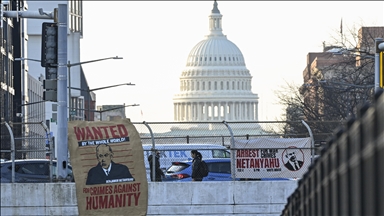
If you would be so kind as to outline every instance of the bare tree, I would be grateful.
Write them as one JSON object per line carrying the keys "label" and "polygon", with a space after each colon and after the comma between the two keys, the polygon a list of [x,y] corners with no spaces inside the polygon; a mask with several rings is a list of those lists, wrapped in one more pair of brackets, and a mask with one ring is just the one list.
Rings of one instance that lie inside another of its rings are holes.
{"label": "bare tree", "polygon": [[[292,121],[303,119],[309,124],[315,136],[319,139],[325,139],[321,134],[328,134],[348,119],[356,117],[360,106],[365,103],[370,103],[373,101],[374,87],[374,51],[375,38],[384,36],[384,27],[362,27],[357,32],[355,28],[347,30],[346,34],[341,34],[337,37],[333,37],[334,41],[332,46],[326,46],[324,41],[324,49],[322,53],[308,53],[308,59],[307,66],[304,71],[304,83],[299,86],[292,84],[288,84],[276,92],[281,104],[285,107],[286,113],[283,120]],[[301,133],[306,129],[298,125],[287,124],[282,130],[287,133]]]}

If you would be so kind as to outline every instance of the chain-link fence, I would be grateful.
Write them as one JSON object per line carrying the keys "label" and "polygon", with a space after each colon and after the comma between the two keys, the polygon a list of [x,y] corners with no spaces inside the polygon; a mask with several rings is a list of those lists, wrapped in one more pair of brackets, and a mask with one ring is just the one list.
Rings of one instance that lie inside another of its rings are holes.
{"label": "chain-link fence", "polygon": [[[143,145],[152,143],[151,133],[146,125],[148,125],[152,130],[155,143],[159,144],[180,143],[214,143],[229,146],[230,144],[230,132],[223,122],[144,122],[133,122],[140,134]],[[268,137],[291,138],[307,137],[311,136],[302,121],[265,121],[251,122],[226,122],[232,129],[234,138],[245,139],[251,139],[257,137]],[[320,143],[331,137],[333,130],[343,122],[334,121],[332,122],[306,122],[313,132],[314,141]],[[312,126],[317,126],[321,124],[323,128],[328,128],[324,131],[318,132],[313,131]],[[296,129],[301,128],[301,130]]]}
{"label": "chain-link fence", "polygon": [[[245,122],[133,122],[140,135],[144,150],[145,163],[147,168],[148,179],[150,179],[150,165],[147,158],[151,155],[156,156],[156,150],[159,150],[159,159],[160,167],[165,175],[167,169],[177,169],[178,172],[174,171],[173,177],[190,179],[191,175],[191,160],[192,162],[191,150],[199,150],[202,154],[204,160],[209,162],[208,167],[212,170],[216,170],[218,175],[214,179],[223,178],[230,180],[235,179],[233,171],[234,159],[231,155],[234,155],[238,149],[233,147],[234,140],[251,140],[263,138],[274,139],[291,138],[289,139],[302,138],[311,138],[312,142],[310,146],[298,150],[310,149],[311,158],[319,154],[320,150],[328,137],[331,137],[333,132],[340,122],[315,122],[293,121],[265,121],[251,122],[247,121]],[[51,133],[43,122],[11,123],[2,122],[1,127],[1,159],[11,160],[14,159],[42,159],[49,158],[54,159],[54,141]],[[258,147],[263,154],[272,154],[274,150],[267,141]],[[286,149],[280,149],[278,155],[283,151]],[[180,172],[185,169],[188,173]],[[160,176],[164,181],[165,176]],[[157,165],[151,167],[155,169]],[[215,173],[211,170],[210,174]],[[188,162],[183,164],[179,162]]]}
{"label": "chain-link fence", "polygon": [[[53,168],[52,157],[51,157],[53,150],[52,135],[44,122],[26,122],[22,123],[18,122],[2,122],[0,130],[1,130],[1,148],[2,172],[1,181],[2,183],[13,182],[51,182],[55,171]],[[18,159],[33,159],[31,160],[26,160],[22,161]]]}
{"label": "chain-link fence", "polygon": [[45,159],[50,157],[52,147],[52,137],[50,132],[48,128],[44,122],[23,122],[25,123],[17,122],[2,122],[1,125],[1,158],[7,160],[11,160],[13,152],[14,154],[14,159]]}
{"label": "chain-link fence", "polygon": [[[268,154],[272,157],[281,157],[283,153],[288,154],[285,148],[271,147],[270,142],[276,139],[289,139],[310,138],[310,144],[297,149],[296,157],[304,158],[304,153],[300,157],[299,153],[303,152],[308,152],[305,157],[308,165],[319,151],[320,153],[321,145],[327,137],[331,137],[334,126],[338,122],[327,122],[329,130],[322,134],[313,134],[310,125],[319,124],[316,122],[307,123],[303,121],[288,122],[284,121],[267,121],[263,122],[151,122],[133,123],[140,134],[144,149],[145,161],[151,154],[154,158],[158,150],[158,163],[151,160],[146,161],[148,180],[151,173],[153,179],[158,179],[162,177],[163,181],[184,180],[189,181],[193,175],[191,150],[199,150],[202,154],[203,160],[207,162],[210,169],[210,175],[204,179],[211,180],[239,180],[234,174],[235,158],[230,156],[235,154],[240,149],[233,146],[235,140],[247,140],[249,141],[262,138],[269,139],[257,147],[264,155]],[[273,160],[261,160],[255,160],[255,163],[272,163]],[[287,177],[283,175],[273,175],[275,179]],[[281,164],[283,161],[288,164],[288,157],[282,157]],[[161,176],[161,172],[156,168],[160,167],[165,176]],[[153,171],[150,173],[150,162],[155,163],[151,166]],[[302,128],[300,134],[296,132],[298,128]],[[271,176],[267,175],[261,177],[263,179]],[[260,175],[257,177],[251,179],[260,179]],[[223,149],[215,149],[219,146]],[[322,127],[327,128],[327,126],[322,125]]]}

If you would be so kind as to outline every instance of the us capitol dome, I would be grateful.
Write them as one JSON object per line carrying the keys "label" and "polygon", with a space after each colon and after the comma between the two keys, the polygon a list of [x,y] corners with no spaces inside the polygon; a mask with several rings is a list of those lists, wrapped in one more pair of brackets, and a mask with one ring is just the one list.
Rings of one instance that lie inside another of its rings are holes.
{"label": "us capitol dome", "polygon": [[222,31],[222,16],[219,11],[217,2],[215,0],[213,8],[209,17],[209,34],[205,38],[192,48],[188,56],[186,66],[180,77],[180,89],[179,93],[174,95],[173,101],[174,105],[174,121],[180,121],[258,121],[258,95],[253,93],[251,83],[252,77],[249,71],[246,67],[243,55],[239,48],[224,35]]}

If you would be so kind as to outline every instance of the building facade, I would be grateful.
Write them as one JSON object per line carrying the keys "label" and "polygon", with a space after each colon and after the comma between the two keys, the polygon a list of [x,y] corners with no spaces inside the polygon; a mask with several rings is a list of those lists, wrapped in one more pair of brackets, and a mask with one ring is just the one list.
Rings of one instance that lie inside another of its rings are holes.
{"label": "building facade", "polygon": [[180,77],[180,92],[174,96],[174,121],[220,121],[224,120],[237,121],[253,121],[258,120],[258,95],[253,93],[251,83],[252,77],[249,71],[246,67],[244,58],[239,48],[224,35],[222,31],[222,16],[215,0],[213,8],[209,17],[209,34],[190,51],[185,68]]}
{"label": "building facade", "polygon": [[[25,137],[22,139],[16,139],[16,148],[27,150],[30,146],[31,141],[27,141],[29,137],[42,138],[39,142],[41,149],[45,149],[45,142],[46,132],[41,128],[31,127],[33,122],[44,122],[48,127],[51,135],[55,136],[57,133],[57,102],[43,101],[43,88],[42,84],[45,77],[45,69],[40,64],[41,56],[42,22],[48,22],[53,23],[54,19],[31,18],[27,17],[9,18],[1,15],[1,53],[0,66],[1,70],[0,79],[1,83],[0,94],[1,137],[2,143],[1,150],[9,149],[9,133],[4,126],[6,122],[20,122],[11,126],[15,137]],[[83,34],[83,9],[81,0],[59,1],[32,1],[14,0],[4,1],[1,1],[2,11],[11,11],[43,13],[53,13],[59,4],[66,4],[68,9],[67,30],[67,54],[68,64],[80,63],[80,40]],[[71,79],[68,78],[68,87],[74,87],[68,100],[73,102],[75,113],[71,113],[77,118],[82,120],[86,119],[85,109],[94,110],[95,102],[93,93],[88,91],[89,87],[86,81],[81,65],[77,64],[71,68]],[[16,154],[17,159],[27,155],[20,156]],[[90,105],[94,107],[87,107],[86,104]],[[87,120],[93,120],[88,117]],[[41,157],[45,157],[44,153]]]}
{"label": "building facade", "polygon": [[95,121],[115,121],[123,119],[127,118],[126,117],[125,109],[126,105],[124,104],[120,105],[105,105],[97,106],[97,110],[94,114]]}
{"label": "building facade", "polygon": [[[23,39],[21,32],[23,31],[24,21],[20,19],[3,16],[3,11],[19,11],[24,10],[25,6],[24,1],[1,1],[0,39],[1,43],[0,64],[0,113],[1,125],[0,134],[1,150],[10,149],[10,136],[5,124],[6,123],[14,122],[15,123],[12,130],[15,137],[21,137],[23,130],[21,123],[23,119],[22,116],[25,108],[22,106],[26,91],[25,92],[26,80],[24,75],[21,71],[21,63],[14,60],[24,51],[23,43]],[[22,142],[19,140],[15,140],[15,148],[19,151],[22,147]],[[2,151],[1,158],[10,159],[10,153]],[[22,154],[17,154],[15,158],[22,158]]]}
{"label": "building facade", "polygon": [[[353,40],[347,40],[345,35],[340,35],[344,43],[339,46],[324,46],[323,52],[311,52],[307,54],[307,59],[306,66],[303,72],[303,84],[299,90],[299,95],[295,97],[295,101],[288,101],[292,104],[286,108],[286,116],[288,121],[293,121],[301,119],[307,122],[311,122],[310,126],[315,135],[315,143],[323,143],[328,138],[327,134],[329,130],[338,127],[340,123],[359,116],[358,109],[364,104],[372,103],[374,99],[375,53],[375,38],[383,38],[384,34],[384,27],[361,27],[354,36]],[[292,132],[301,133],[297,131],[304,130],[292,124],[288,127]],[[345,43],[353,46],[351,47],[345,47]]]}

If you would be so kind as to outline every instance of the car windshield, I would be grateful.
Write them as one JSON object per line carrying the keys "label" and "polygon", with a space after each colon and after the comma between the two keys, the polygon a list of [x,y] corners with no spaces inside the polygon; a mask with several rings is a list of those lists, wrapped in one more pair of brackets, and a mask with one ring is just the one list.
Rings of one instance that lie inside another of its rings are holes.
{"label": "car windshield", "polygon": [[189,168],[189,165],[185,163],[174,163],[167,169],[167,173],[172,173],[179,172],[187,168],[188,166]]}
{"label": "car windshield", "polygon": [[230,158],[230,152],[226,150],[213,150],[212,152],[213,158]]}

